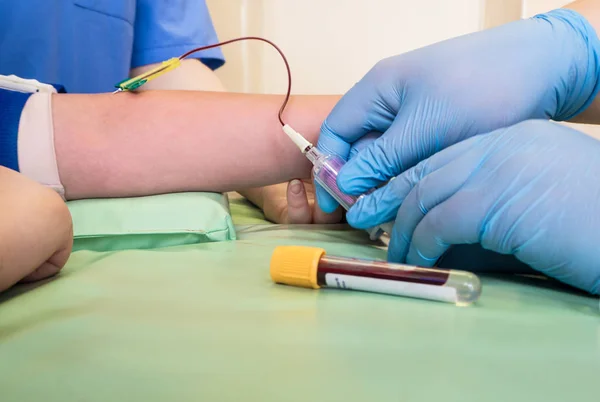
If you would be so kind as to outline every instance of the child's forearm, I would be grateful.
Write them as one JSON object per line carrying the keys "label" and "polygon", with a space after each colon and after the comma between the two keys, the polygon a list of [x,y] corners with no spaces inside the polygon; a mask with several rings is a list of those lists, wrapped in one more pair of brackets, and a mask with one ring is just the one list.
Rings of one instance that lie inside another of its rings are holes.
{"label": "child's forearm", "polygon": [[0,240],[0,291],[4,290],[22,279],[40,279],[58,272],[67,261],[72,246],[71,218],[67,207],[58,194],[18,173],[0,166]]}
{"label": "child's forearm", "polygon": [[[308,178],[311,165],[283,133],[277,115],[282,99],[280,95],[259,95],[182,91],[158,91],[137,94],[97,95],[55,95],[53,101],[54,137],[60,176],[68,199],[99,197],[132,196],[182,191],[227,191],[282,182],[294,178]],[[321,124],[337,100],[338,96],[295,96],[290,100],[283,119],[315,144]]]}

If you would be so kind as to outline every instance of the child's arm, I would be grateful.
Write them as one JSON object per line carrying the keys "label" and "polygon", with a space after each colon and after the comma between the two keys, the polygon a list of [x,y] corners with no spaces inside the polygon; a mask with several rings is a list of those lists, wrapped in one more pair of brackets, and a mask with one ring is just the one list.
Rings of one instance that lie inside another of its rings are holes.
{"label": "child's arm", "polygon": [[[177,91],[150,91],[138,94],[71,95],[67,94],[53,95],[53,116],[55,145],[60,176],[68,199],[99,197],[133,196],[182,191],[227,191],[284,182],[293,178],[310,178],[310,164],[283,133],[276,117],[283,97],[278,95],[253,95],[211,92]],[[283,119],[315,144],[321,124],[337,100],[338,96],[295,96],[290,100]]]}
{"label": "child's arm", "polygon": [[45,278],[55,274],[64,266],[70,254],[72,243],[72,229],[71,218],[67,207],[58,194],[16,172],[0,166],[0,291],[4,290],[21,280],[36,280]]}
{"label": "child's arm", "polygon": [[[332,223],[339,222],[342,216],[341,211],[337,211],[333,214],[324,214],[314,201],[314,186],[310,181],[303,186],[301,181],[296,180],[292,182],[253,188],[235,189],[241,194],[257,206],[262,209],[267,219],[277,223],[292,223],[299,224],[322,223]],[[224,92],[225,88],[215,73],[197,59],[185,59],[180,67],[149,82],[140,88],[141,91],[148,90],[190,90]],[[156,64],[137,68],[132,71],[131,75],[136,76],[156,66]]]}

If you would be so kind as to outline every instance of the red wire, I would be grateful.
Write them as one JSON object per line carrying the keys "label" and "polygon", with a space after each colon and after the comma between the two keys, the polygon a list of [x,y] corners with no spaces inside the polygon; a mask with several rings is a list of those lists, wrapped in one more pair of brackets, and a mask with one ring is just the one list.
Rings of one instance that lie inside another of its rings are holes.
{"label": "red wire", "polygon": [[210,45],[197,48],[191,50],[179,57],[180,61],[192,54],[200,51],[209,49],[244,40],[256,40],[268,43],[276,49],[281,56],[285,64],[287,70],[288,80],[288,85],[287,92],[281,107],[278,114],[278,118],[282,126],[286,125],[285,124],[282,118],[282,115],[290,97],[292,81],[291,74],[291,70],[289,66],[288,62],[284,54],[280,48],[272,42],[266,39],[259,37],[247,36],[249,37],[241,37]]}

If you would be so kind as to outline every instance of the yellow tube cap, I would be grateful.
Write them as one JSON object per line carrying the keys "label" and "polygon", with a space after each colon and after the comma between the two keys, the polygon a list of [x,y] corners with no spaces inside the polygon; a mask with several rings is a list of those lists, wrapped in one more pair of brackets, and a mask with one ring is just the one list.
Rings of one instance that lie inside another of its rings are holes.
{"label": "yellow tube cap", "polygon": [[317,270],[320,259],[325,253],[324,249],[312,247],[294,246],[278,246],[273,252],[270,265],[270,272],[272,280],[276,283],[315,289],[321,288],[317,282]]}

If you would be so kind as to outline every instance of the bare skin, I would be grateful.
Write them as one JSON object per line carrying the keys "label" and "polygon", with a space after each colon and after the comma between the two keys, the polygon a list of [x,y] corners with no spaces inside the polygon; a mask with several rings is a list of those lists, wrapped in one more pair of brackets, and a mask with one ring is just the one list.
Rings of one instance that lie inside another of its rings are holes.
{"label": "bare skin", "polygon": [[34,281],[54,275],[64,266],[68,259],[72,245],[72,227],[71,218],[67,207],[61,198],[53,191],[7,168],[0,167],[0,209],[2,216],[0,223],[0,285],[0,291],[5,290],[19,281]]}
{"label": "bare skin", "polygon": [[[295,180],[291,182],[258,187],[237,189],[239,193],[263,210],[266,218],[277,223],[299,224],[320,223],[338,223],[343,217],[341,208],[330,214],[324,213],[315,201],[314,186],[311,180]],[[141,87],[141,90],[188,90],[222,92],[226,92],[226,88],[214,72],[199,61],[194,59],[187,59],[182,62],[182,66],[175,70],[156,79]],[[130,75],[135,76],[155,67],[157,65],[149,65],[134,69]]]}
{"label": "bare skin", "polygon": [[[55,144],[60,176],[68,199],[135,196],[185,191],[217,191],[221,192],[282,182],[297,178],[310,178],[310,164],[282,132],[276,114],[282,98],[278,95],[255,95],[186,91],[154,91],[137,94],[54,95],[53,106]],[[311,141],[316,143],[320,125],[338,98],[334,96],[296,96],[291,99],[285,119]]]}

